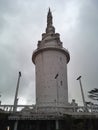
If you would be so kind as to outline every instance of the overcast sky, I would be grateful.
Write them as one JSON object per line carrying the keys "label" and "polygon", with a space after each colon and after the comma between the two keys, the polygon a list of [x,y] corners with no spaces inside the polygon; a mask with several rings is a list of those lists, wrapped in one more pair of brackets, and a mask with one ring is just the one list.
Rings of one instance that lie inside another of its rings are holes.
{"label": "overcast sky", "polygon": [[46,24],[46,19],[49,6],[52,10],[53,18],[53,23],[56,29],[56,32],[59,33],[64,47],[69,50],[70,54],[70,61],[68,65],[68,79],[69,97],[69,101],[75,97],[77,103],[78,101],[81,105],[82,101],[79,83],[76,79],[79,75],[82,75],[82,81],[85,97],[88,102],[87,92],[93,88],[98,88],[98,0],[0,0],[0,89],[2,104],[13,104],[18,75],[18,72],[21,71],[22,73],[19,92],[19,104],[33,104],[35,101],[35,69],[31,59],[33,51],[37,48],[37,41],[41,39],[41,34],[45,32]]}

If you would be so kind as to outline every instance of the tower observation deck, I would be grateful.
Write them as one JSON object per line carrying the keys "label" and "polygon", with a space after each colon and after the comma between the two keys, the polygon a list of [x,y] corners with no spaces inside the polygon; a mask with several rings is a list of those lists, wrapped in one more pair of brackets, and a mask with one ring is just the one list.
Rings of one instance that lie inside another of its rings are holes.
{"label": "tower observation deck", "polygon": [[50,9],[49,10],[47,16],[47,23],[46,32],[42,34],[42,40],[40,41],[38,41],[37,49],[33,52],[32,59],[33,63],[35,64],[36,78],[36,105],[38,110],[41,111],[45,111],[45,110],[47,107],[49,111],[49,108],[54,107],[60,107],[60,111],[64,111],[64,107],[68,106],[68,93],[67,74],[67,64],[70,60],[70,56],[68,50],[63,47],[63,44],[60,39],[60,35],[59,33],[55,33],[55,29],[53,25],[52,16]]}

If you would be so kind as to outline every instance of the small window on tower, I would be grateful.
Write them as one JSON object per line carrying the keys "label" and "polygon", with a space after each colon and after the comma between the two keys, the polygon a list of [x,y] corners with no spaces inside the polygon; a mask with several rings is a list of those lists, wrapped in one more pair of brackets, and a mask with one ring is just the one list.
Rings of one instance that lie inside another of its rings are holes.
{"label": "small window on tower", "polygon": [[60,82],[61,84],[62,87],[62,81]]}

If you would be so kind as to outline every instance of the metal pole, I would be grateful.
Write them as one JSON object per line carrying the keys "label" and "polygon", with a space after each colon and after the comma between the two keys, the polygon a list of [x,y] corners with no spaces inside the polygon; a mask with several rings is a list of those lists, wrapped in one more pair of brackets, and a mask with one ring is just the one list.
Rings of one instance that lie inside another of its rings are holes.
{"label": "metal pole", "polygon": [[59,121],[57,119],[55,123],[56,123],[56,130],[59,130]]}
{"label": "metal pole", "polygon": [[14,130],[17,130],[18,124],[18,120],[16,120],[14,126]]}
{"label": "metal pole", "polygon": [[[0,99],[0,105],[1,105],[1,99]],[[0,94],[0,98],[1,98],[1,94]],[[1,92],[0,92],[1,93]]]}
{"label": "metal pole", "polygon": [[10,128],[11,127],[7,126],[7,130],[10,130]]}
{"label": "metal pole", "polygon": [[85,99],[83,89],[81,81],[81,77],[83,76],[80,76],[76,79],[79,80],[80,87],[82,96],[83,103],[86,110],[86,106]]}
{"label": "metal pole", "polygon": [[18,97],[17,99],[18,95],[19,85],[20,81],[21,73],[20,71],[19,74],[17,84],[15,96],[14,103],[13,111],[14,113],[17,109],[17,105]]}

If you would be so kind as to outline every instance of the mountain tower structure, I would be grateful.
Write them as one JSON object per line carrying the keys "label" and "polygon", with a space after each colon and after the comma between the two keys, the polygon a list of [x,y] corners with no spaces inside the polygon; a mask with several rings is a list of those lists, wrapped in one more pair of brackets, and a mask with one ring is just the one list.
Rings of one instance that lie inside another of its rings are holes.
{"label": "mountain tower structure", "polygon": [[58,112],[59,111],[65,111],[65,107],[68,106],[68,92],[67,73],[67,65],[70,59],[70,56],[68,50],[64,48],[62,43],[60,39],[60,35],[59,33],[55,33],[55,29],[53,25],[52,14],[50,8],[47,15],[47,23],[46,32],[42,34],[42,40],[40,41],[38,41],[37,49],[33,52],[32,59],[33,63],[35,64],[36,78],[36,104],[38,111],[43,111],[47,110],[48,112],[51,111],[51,112],[55,110],[52,108],[56,108]]}

